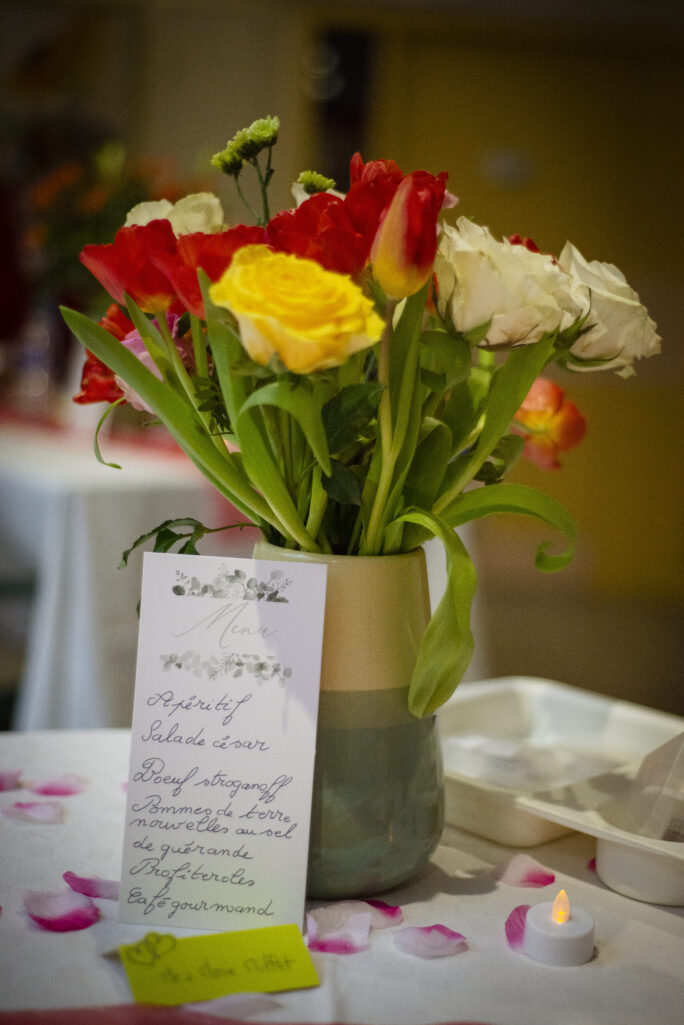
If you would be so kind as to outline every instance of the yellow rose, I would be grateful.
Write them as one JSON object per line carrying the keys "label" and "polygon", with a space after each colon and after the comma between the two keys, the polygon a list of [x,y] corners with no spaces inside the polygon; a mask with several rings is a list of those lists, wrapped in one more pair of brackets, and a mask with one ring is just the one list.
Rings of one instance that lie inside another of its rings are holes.
{"label": "yellow rose", "polygon": [[243,346],[254,361],[266,366],[275,354],[291,372],[304,374],[340,365],[353,353],[377,343],[385,325],[374,311],[372,303],[349,277],[323,268],[316,262],[293,255],[273,251],[264,245],[248,245],[238,250],[221,278],[209,288],[213,304],[228,308],[237,319]]}

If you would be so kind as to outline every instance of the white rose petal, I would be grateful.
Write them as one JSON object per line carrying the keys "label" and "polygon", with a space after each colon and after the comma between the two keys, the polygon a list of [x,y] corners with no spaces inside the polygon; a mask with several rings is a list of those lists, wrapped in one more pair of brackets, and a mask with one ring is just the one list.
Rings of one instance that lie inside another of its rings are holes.
{"label": "white rose petal", "polygon": [[162,199],[163,200],[141,202],[135,206],[128,212],[125,223],[125,227],[136,226],[144,226],[156,219],[167,219],[172,208],[172,204],[168,200]]}
{"label": "white rose petal", "polygon": [[220,231],[224,226],[224,215],[220,200],[212,193],[205,192],[185,196],[172,205],[167,199],[139,203],[128,212],[124,226],[143,226],[157,219],[168,219],[176,236],[200,232],[208,234]]}
{"label": "white rose petal", "polygon": [[465,333],[490,323],[482,343],[494,348],[535,343],[546,333],[571,326],[588,308],[588,291],[561,269],[551,256],[530,251],[524,246],[496,240],[488,230],[461,217],[455,227],[444,226],[435,267],[438,279],[440,312],[450,320],[455,330]]}
{"label": "white rose petal", "polygon": [[219,231],[223,228],[224,218],[221,202],[214,194],[205,192],[186,196],[176,202],[167,216],[176,236],[198,232],[211,233]]}
{"label": "white rose petal", "polygon": [[[620,270],[613,265],[596,261],[588,262],[574,246],[567,242],[559,258],[559,263],[578,284],[589,289],[591,298],[590,313],[586,325],[588,329],[569,350],[576,359],[588,361],[608,360],[598,367],[588,366],[583,369],[617,369],[622,376],[629,376],[634,372],[632,366],[635,359],[648,357],[660,352],[661,339],[657,333],[656,325]],[[583,368],[575,364],[576,369]]]}

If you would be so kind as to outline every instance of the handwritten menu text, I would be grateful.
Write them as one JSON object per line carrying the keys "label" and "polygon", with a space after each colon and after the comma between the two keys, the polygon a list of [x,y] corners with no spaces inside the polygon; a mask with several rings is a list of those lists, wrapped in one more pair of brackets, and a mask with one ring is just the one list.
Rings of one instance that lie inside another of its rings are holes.
{"label": "handwritten menu text", "polygon": [[147,553],[144,562],[138,658],[119,917],[122,921],[223,931],[301,922],[303,914],[325,594],[325,566]]}

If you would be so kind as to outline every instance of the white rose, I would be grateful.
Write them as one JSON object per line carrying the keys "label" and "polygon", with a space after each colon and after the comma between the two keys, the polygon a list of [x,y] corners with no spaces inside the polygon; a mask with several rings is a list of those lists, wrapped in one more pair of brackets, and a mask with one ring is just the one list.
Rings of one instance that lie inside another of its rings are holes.
{"label": "white rose", "polygon": [[450,320],[455,330],[465,333],[490,323],[481,343],[493,348],[537,342],[545,333],[569,326],[588,309],[588,293],[558,266],[551,256],[531,251],[522,245],[496,241],[487,228],[475,224],[462,217],[455,228],[446,225],[443,230],[435,266],[438,282],[440,313]]}
{"label": "white rose", "polygon": [[157,219],[167,219],[170,211],[172,210],[172,205],[167,199],[163,199],[156,201],[147,201],[139,203],[128,212],[125,223],[125,227],[136,226],[143,226]]}
{"label": "white rose", "polygon": [[224,225],[224,216],[220,200],[212,193],[204,192],[183,197],[174,204],[166,200],[144,202],[137,205],[128,213],[125,226],[143,226],[156,219],[168,219],[176,236],[200,232],[208,234],[220,231]]}
{"label": "white rose", "polygon": [[[590,290],[590,312],[586,325],[588,329],[570,349],[572,356],[581,361],[608,360],[598,366],[588,366],[583,369],[617,369],[622,377],[633,375],[632,361],[659,353],[661,340],[657,333],[656,326],[634,290],[629,286],[620,270],[612,265],[595,261],[587,262],[579,251],[568,241],[559,258],[559,263],[576,281]],[[583,368],[577,364],[572,364],[577,369]]]}
{"label": "white rose", "polygon": [[224,223],[223,209],[220,200],[212,193],[205,192],[186,196],[175,203],[168,216],[176,236],[198,232],[209,233],[219,232],[223,227]]}

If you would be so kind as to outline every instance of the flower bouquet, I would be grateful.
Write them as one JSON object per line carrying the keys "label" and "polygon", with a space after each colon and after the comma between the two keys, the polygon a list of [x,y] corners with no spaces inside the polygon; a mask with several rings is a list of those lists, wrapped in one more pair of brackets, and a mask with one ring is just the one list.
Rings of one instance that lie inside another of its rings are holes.
{"label": "flower bouquet", "polygon": [[[128,402],[160,421],[213,486],[280,548],[315,553],[379,557],[412,551],[437,536],[447,552],[447,589],[425,632],[409,688],[408,706],[415,717],[428,716],[449,697],[470,661],[473,645],[469,622],[476,572],[456,529],[471,520],[501,512],[526,514],[559,532],[565,544],[559,552],[546,540],[537,550],[536,565],[545,572],[560,569],[572,558],[575,530],[569,514],[553,498],[504,479],[522,451],[545,467],[557,466],[557,453],[582,438],[584,420],[559,387],[539,377],[551,363],[576,372],[613,368],[626,377],[635,360],[659,351],[655,326],[620,272],[610,265],[587,261],[568,243],[556,260],[519,235],[503,241],[461,216],[453,226],[440,219],[457,201],[446,189],[447,174],[403,173],[393,160],[364,161],[354,154],[346,194],[318,173],[304,172],[295,187],[296,207],[271,214],[267,197],[279,120],[268,116],[239,132],[211,162],[234,180],[241,198],[244,173],[256,174],[261,209],[249,215],[254,224],[225,227],[221,204],[211,193],[137,205],[110,245],[86,245],[80,258],[115,301],[99,325],[74,310],[62,310],[68,326],[88,350],[79,401]],[[192,553],[208,527],[190,519],[166,522],[135,543],[155,537],[156,550]]]}

